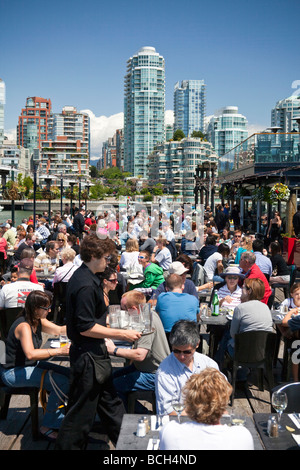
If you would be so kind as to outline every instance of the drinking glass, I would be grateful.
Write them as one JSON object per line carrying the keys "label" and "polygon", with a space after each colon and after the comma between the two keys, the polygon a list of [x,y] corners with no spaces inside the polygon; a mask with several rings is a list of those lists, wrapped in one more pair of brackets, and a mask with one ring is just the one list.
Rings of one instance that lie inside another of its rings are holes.
{"label": "drinking glass", "polygon": [[67,335],[60,335],[60,346],[61,348],[67,345],[69,341]]}
{"label": "drinking glass", "polygon": [[172,402],[171,404],[174,410],[177,414],[178,421],[180,424],[180,418],[182,413],[184,409],[184,404],[181,398],[181,396],[179,392],[178,394],[173,397]]}
{"label": "drinking glass", "polygon": [[144,325],[144,332],[147,333],[151,332],[152,324],[152,315],[151,308],[150,304],[146,304],[139,308],[143,319]]}
{"label": "drinking glass", "polygon": [[278,414],[278,427],[279,431],[283,431],[285,429],[280,424],[281,417],[283,412],[286,408],[288,403],[288,401],[286,393],[281,391],[277,391],[272,394],[272,405]]}
{"label": "drinking glass", "polygon": [[114,312],[110,312],[109,315],[109,324],[111,328],[119,328],[119,314]]}
{"label": "drinking glass", "polygon": [[230,422],[232,426],[243,426],[245,422],[245,416],[243,415],[239,412],[235,410],[232,410],[230,417]]}
{"label": "drinking glass", "polygon": [[128,311],[129,312],[130,320],[130,328],[139,332],[142,332],[144,329],[144,325],[142,316],[137,310],[133,309]]}
{"label": "drinking glass", "polygon": [[121,309],[120,305],[110,305],[109,308],[109,314],[112,313],[116,313],[118,314],[121,310]]}
{"label": "drinking glass", "polygon": [[208,317],[208,304],[206,303],[201,303],[200,306],[200,316],[202,316],[204,318]]}
{"label": "drinking glass", "polygon": [[125,329],[128,328],[129,324],[130,321],[128,312],[124,310],[122,310],[120,311],[119,320],[119,326],[121,329]]}

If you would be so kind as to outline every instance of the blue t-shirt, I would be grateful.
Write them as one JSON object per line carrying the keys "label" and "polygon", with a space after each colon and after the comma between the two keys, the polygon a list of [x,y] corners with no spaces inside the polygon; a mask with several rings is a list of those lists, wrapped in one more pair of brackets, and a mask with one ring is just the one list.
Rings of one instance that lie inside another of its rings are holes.
{"label": "blue t-shirt", "polygon": [[170,332],[173,326],[176,322],[180,320],[184,320],[197,321],[197,314],[199,311],[199,300],[192,295],[183,293],[169,292],[164,292],[159,295],[157,301],[156,310],[159,315],[164,327],[166,332]]}

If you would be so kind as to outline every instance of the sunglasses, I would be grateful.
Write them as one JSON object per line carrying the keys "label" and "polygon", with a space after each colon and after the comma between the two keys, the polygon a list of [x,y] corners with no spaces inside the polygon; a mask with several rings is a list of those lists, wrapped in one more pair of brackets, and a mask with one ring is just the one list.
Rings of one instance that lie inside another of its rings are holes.
{"label": "sunglasses", "polygon": [[42,307],[38,307],[46,311],[49,311],[51,308],[51,306],[46,307],[40,306]]}
{"label": "sunglasses", "polygon": [[239,277],[237,276],[225,276],[229,279],[237,280]]}
{"label": "sunglasses", "polygon": [[173,349],[173,353],[175,354],[179,354],[180,356],[180,354],[189,355],[193,353],[193,351],[191,350],[186,350],[182,351],[177,349]]}
{"label": "sunglasses", "polygon": [[118,283],[118,280],[116,279],[108,279],[108,281],[114,283]]}
{"label": "sunglasses", "polygon": [[138,256],[138,259],[145,259],[147,257],[142,256]]}

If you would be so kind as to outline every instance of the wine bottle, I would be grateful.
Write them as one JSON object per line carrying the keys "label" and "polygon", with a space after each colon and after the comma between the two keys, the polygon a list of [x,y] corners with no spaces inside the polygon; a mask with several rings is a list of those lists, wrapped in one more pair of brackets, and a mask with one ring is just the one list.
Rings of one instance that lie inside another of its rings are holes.
{"label": "wine bottle", "polygon": [[218,316],[219,314],[219,301],[217,292],[215,291],[213,296],[212,305],[212,315],[214,316]]}

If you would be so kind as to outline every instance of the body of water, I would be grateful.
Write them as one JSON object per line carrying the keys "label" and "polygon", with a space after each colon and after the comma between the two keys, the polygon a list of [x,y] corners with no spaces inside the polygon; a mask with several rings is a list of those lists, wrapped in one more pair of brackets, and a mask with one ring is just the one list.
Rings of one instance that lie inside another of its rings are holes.
{"label": "body of water", "polygon": [[[17,225],[21,224],[23,218],[27,218],[34,213],[31,211],[19,210],[15,210],[15,227],[17,227]],[[12,217],[12,212],[8,210],[4,210],[0,212],[0,224],[5,223],[7,219],[11,219]]]}

